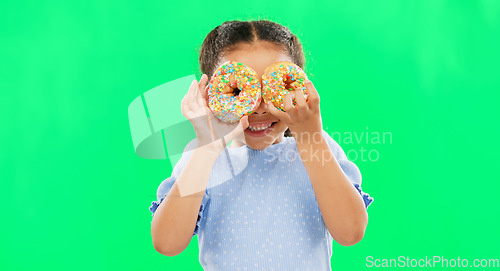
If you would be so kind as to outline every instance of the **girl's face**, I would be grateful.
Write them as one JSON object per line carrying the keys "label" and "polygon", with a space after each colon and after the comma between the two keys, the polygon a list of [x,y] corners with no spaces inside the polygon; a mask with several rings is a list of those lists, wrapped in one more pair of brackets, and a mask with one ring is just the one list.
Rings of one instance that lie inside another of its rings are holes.
{"label": "girl's face", "polygon": [[[251,149],[261,150],[266,148],[281,141],[287,128],[286,124],[270,113],[266,104],[262,101],[257,109],[248,116],[249,126],[244,133],[244,142],[237,138],[233,142],[229,147],[240,147],[244,144],[248,145]],[[264,41],[257,41],[253,43],[242,43],[237,45],[235,49],[229,51],[222,55],[217,66],[221,65],[227,61],[234,61],[242,63],[253,69],[256,73],[262,85],[262,76],[266,68],[272,64],[281,61],[288,61],[293,62],[290,56],[279,47],[272,43]],[[251,131],[249,127],[255,127],[257,128],[266,127],[273,123],[275,124],[263,131],[255,132]]]}

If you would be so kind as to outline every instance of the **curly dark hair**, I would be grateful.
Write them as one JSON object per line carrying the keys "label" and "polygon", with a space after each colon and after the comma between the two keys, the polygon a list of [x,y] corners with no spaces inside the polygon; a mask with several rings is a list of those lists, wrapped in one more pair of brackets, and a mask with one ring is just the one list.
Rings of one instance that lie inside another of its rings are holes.
{"label": "curly dark hair", "polygon": [[[202,44],[199,55],[199,63],[201,72],[208,75],[210,77],[214,72],[222,54],[236,48],[238,44],[245,43],[251,43],[257,41],[267,41],[275,44],[283,48],[288,53],[295,64],[304,69],[305,63],[305,59],[302,46],[297,37],[286,27],[274,22],[267,20],[245,21],[227,21],[213,29],[206,37]],[[292,136],[288,128],[283,135],[288,137]]]}

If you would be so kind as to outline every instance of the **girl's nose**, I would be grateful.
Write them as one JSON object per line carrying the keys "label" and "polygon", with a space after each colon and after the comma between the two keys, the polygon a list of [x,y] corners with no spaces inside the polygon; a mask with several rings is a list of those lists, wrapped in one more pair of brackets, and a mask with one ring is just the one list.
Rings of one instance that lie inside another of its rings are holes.
{"label": "girl's nose", "polygon": [[256,110],[254,110],[253,114],[264,114],[269,112],[268,107],[266,103],[265,103],[263,99],[261,99],[261,101],[259,105]]}

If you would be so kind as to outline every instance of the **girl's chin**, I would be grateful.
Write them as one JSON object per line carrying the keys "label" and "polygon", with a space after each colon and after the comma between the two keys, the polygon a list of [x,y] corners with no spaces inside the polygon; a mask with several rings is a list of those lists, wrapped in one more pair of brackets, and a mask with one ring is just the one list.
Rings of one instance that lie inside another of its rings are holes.
{"label": "girl's chin", "polygon": [[246,137],[245,144],[249,147],[256,150],[262,150],[274,144],[278,138],[279,137],[274,137],[266,136],[266,137],[255,139],[257,138],[250,138]]}
{"label": "girl's chin", "polygon": [[248,146],[249,147],[256,150],[261,150],[265,149],[271,145],[257,144],[247,144]]}

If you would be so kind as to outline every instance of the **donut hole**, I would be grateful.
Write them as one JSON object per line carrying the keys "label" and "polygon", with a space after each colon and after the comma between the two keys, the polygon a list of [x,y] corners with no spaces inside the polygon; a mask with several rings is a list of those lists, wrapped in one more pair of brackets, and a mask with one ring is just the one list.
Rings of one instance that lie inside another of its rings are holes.
{"label": "donut hole", "polygon": [[293,92],[295,90],[292,84],[294,82],[285,82],[285,89],[290,92]]}
{"label": "donut hole", "polygon": [[240,94],[241,90],[238,88],[234,88],[233,90],[233,94],[236,96],[238,96]]}
{"label": "donut hole", "polygon": [[289,76],[284,76],[283,81],[285,89],[291,92],[295,90],[294,85],[293,87],[295,80],[292,80],[290,76],[288,75]]}

